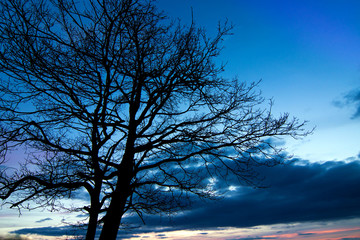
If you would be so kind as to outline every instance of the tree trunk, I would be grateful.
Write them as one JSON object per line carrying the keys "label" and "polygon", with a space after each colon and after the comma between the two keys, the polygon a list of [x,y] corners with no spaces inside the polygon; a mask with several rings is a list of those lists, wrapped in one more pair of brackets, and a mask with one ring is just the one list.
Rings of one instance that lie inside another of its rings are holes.
{"label": "tree trunk", "polygon": [[88,209],[89,215],[89,219],[87,231],[86,236],[86,240],[94,240],[96,235],[96,232],[98,224],[98,218],[100,211],[99,195],[100,196],[102,182],[100,181],[98,177],[95,182],[95,186],[93,190],[91,192],[89,189],[90,197],[90,203],[91,201],[90,209]]}
{"label": "tree trunk", "polygon": [[134,148],[135,136],[136,128],[131,124],[127,141],[126,146],[126,150],[119,169],[116,187],[111,196],[111,201],[105,216],[103,220],[103,227],[100,236],[99,240],[116,240],[117,235],[120,225],[122,217],[125,212],[125,210],[127,199],[131,194],[131,181],[133,177],[133,170]]}
{"label": "tree trunk", "polygon": [[128,194],[125,193],[121,191],[115,191],[112,197],[112,199],[110,205],[104,218],[104,222],[102,230],[100,236],[99,240],[116,240],[117,235],[120,225],[122,217],[124,213],[124,210]]}
{"label": "tree trunk", "polygon": [[111,201],[109,206],[106,212],[106,214],[103,220],[103,227],[100,236],[99,240],[116,240],[117,235],[120,225],[122,217],[125,212],[125,210],[127,199],[131,195],[130,185],[132,177],[132,173],[130,165],[124,164],[124,162],[130,162],[123,160],[123,168],[119,173],[117,181],[116,188],[113,192],[111,196]]}
{"label": "tree trunk", "polygon": [[98,214],[96,213],[91,213],[89,217],[89,221],[85,240],[93,240],[95,239],[97,226]]}

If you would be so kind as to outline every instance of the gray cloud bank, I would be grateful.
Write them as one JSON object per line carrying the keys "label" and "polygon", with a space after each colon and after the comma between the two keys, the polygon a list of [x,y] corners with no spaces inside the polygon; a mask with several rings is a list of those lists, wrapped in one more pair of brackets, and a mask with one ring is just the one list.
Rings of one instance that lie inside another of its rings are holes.
{"label": "gray cloud bank", "polygon": [[[149,216],[145,217],[146,225],[130,232],[120,231],[122,235],[119,239],[124,239],[138,233],[144,233],[154,231],[160,227],[166,227],[166,230],[193,229],[211,229],[221,227],[250,227],[260,225],[268,225],[280,223],[339,220],[360,217],[360,161],[342,162],[311,163],[299,160],[296,164],[291,164],[259,169],[260,174],[266,177],[265,184],[270,185],[266,189],[256,189],[246,186],[239,186],[236,191],[232,191],[223,199],[219,201],[197,201],[184,214],[176,215],[169,222],[167,217]],[[31,229],[22,229],[12,232],[18,234],[35,233],[45,235],[57,236],[70,233],[64,228],[33,228]],[[135,216],[124,219],[127,223],[141,224],[139,219]]]}
{"label": "gray cloud bank", "polygon": [[[173,226],[179,229],[202,229],[218,227],[249,227],[259,225],[267,225],[271,224],[310,221],[327,220],[334,220],[347,218],[360,217],[360,162],[356,161],[351,163],[339,162],[329,162],[322,164],[312,164],[304,162],[300,164],[286,165],[261,169],[261,174],[265,176],[269,187],[264,189],[255,189],[248,187],[240,187],[236,192],[232,192],[231,196],[215,202],[199,202],[186,214],[174,218],[169,226]],[[162,222],[156,221],[157,217],[149,217],[148,224],[156,226],[157,224],[166,225]]]}

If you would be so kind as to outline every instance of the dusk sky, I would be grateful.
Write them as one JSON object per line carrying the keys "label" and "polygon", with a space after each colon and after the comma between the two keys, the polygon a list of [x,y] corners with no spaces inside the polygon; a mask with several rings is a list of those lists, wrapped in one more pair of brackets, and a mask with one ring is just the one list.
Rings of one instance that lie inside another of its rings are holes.
{"label": "dusk sky", "polygon": [[[301,140],[283,139],[275,140],[296,160],[296,164],[258,169],[259,173],[266,178],[263,183],[269,188],[255,189],[240,185],[234,180],[226,184],[220,181],[212,183],[220,190],[228,191],[221,201],[209,202],[194,200],[192,207],[170,219],[165,215],[145,217],[146,225],[134,230],[119,231],[119,239],[212,239],[216,240],[255,239],[303,239],[360,240],[360,143],[358,139],[360,135],[360,0],[354,0],[197,0],[158,0],[156,4],[170,17],[180,19],[183,24],[190,23],[192,14],[196,25],[205,27],[210,36],[216,33],[217,24],[227,20],[234,25],[233,35],[225,38],[223,50],[218,62],[226,63],[224,77],[233,78],[248,82],[262,80],[259,86],[263,96],[274,101],[274,114],[286,112],[302,120],[308,120],[307,129],[315,128],[313,134]],[[7,233],[20,234],[26,239],[62,239],[61,235],[65,232],[71,234],[72,230],[63,223],[75,222],[78,216],[61,212],[33,212],[23,211],[21,217],[16,210],[9,210],[4,205],[0,211],[0,232],[4,237]],[[124,220],[130,223],[139,222],[138,218],[130,216]]]}

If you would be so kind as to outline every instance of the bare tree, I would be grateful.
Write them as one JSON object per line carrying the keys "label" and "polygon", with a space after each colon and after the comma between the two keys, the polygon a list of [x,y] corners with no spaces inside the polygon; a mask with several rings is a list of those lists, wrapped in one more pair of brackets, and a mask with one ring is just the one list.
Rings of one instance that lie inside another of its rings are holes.
{"label": "bare tree", "polygon": [[115,239],[124,213],[150,214],[177,211],[186,205],[192,196],[214,197],[214,189],[209,188],[207,179],[235,175],[242,181],[251,181],[253,177],[251,167],[255,165],[272,165],[281,162],[278,150],[268,138],[275,136],[302,136],[308,134],[303,129],[304,122],[289,118],[288,113],[276,118],[271,113],[271,106],[263,111],[263,100],[256,90],[257,84],[247,84],[219,77],[224,68],[214,63],[221,50],[222,38],[230,33],[231,25],[219,25],[217,35],[212,38],[207,37],[204,30],[192,24],[184,26],[177,22],[171,21],[156,9],[153,1],[129,0],[91,0],[78,3],[72,0],[9,0],[1,2],[0,23],[0,66],[1,76],[0,131],[1,158],[5,159],[6,152],[18,148],[27,148],[30,154],[17,171],[2,167],[0,178],[0,196],[7,203],[19,208],[54,207],[59,200],[72,197],[77,191],[86,191],[89,197],[89,204],[75,210],[88,212],[87,239],[95,239],[97,227],[101,225],[100,239]]}

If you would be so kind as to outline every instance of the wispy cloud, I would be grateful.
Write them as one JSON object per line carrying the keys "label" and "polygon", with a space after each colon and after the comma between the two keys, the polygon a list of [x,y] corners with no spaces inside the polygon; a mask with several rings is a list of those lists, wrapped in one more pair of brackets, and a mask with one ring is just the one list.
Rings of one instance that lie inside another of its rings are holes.
{"label": "wispy cloud", "polygon": [[227,240],[260,240],[275,239],[279,239],[276,237],[267,237],[263,236],[265,237],[250,237],[244,238],[230,239]]}
{"label": "wispy cloud", "polygon": [[360,240],[360,237],[356,237],[354,238],[342,238],[339,240]]}
{"label": "wispy cloud", "polygon": [[0,240],[30,240],[33,238],[25,237],[27,236],[13,235],[9,235],[5,236],[0,236]]}
{"label": "wispy cloud", "polygon": [[355,89],[347,93],[343,96],[341,100],[337,100],[333,102],[335,106],[340,107],[351,107],[355,108],[355,110],[352,116],[353,119],[358,118],[360,118],[360,88],[356,89]]}
{"label": "wispy cloud", "polygon": [[45,219],[41,219],[37,221],[35,222],[37,223],[42,223],[47,221],[51,221],[53,219],[51,218],[43,218]]}
{"label": "wispy cloud", "polygon": [[55,236],[74,235],[82,235],[85,233],[84,232],[74,226],[62,226],[60,227],[51,227],[31,228],[26,228],[13,231],[10,233],[19,234],[36,234],[46,236]]}
{"label": "wispy cloud", "polygon": [[354,237],[343,238],[338,236],[345,233],[349,233],[350,236],[352,232],[356,231],[359,235],[360,229],[360,228],[341,228],[337,229],[320,230],[309,232],[291,233],[287,233],[262,236],[257,239],[322,239],[327,238],[325,239],[344,240],[360,240],[360,238]]}

